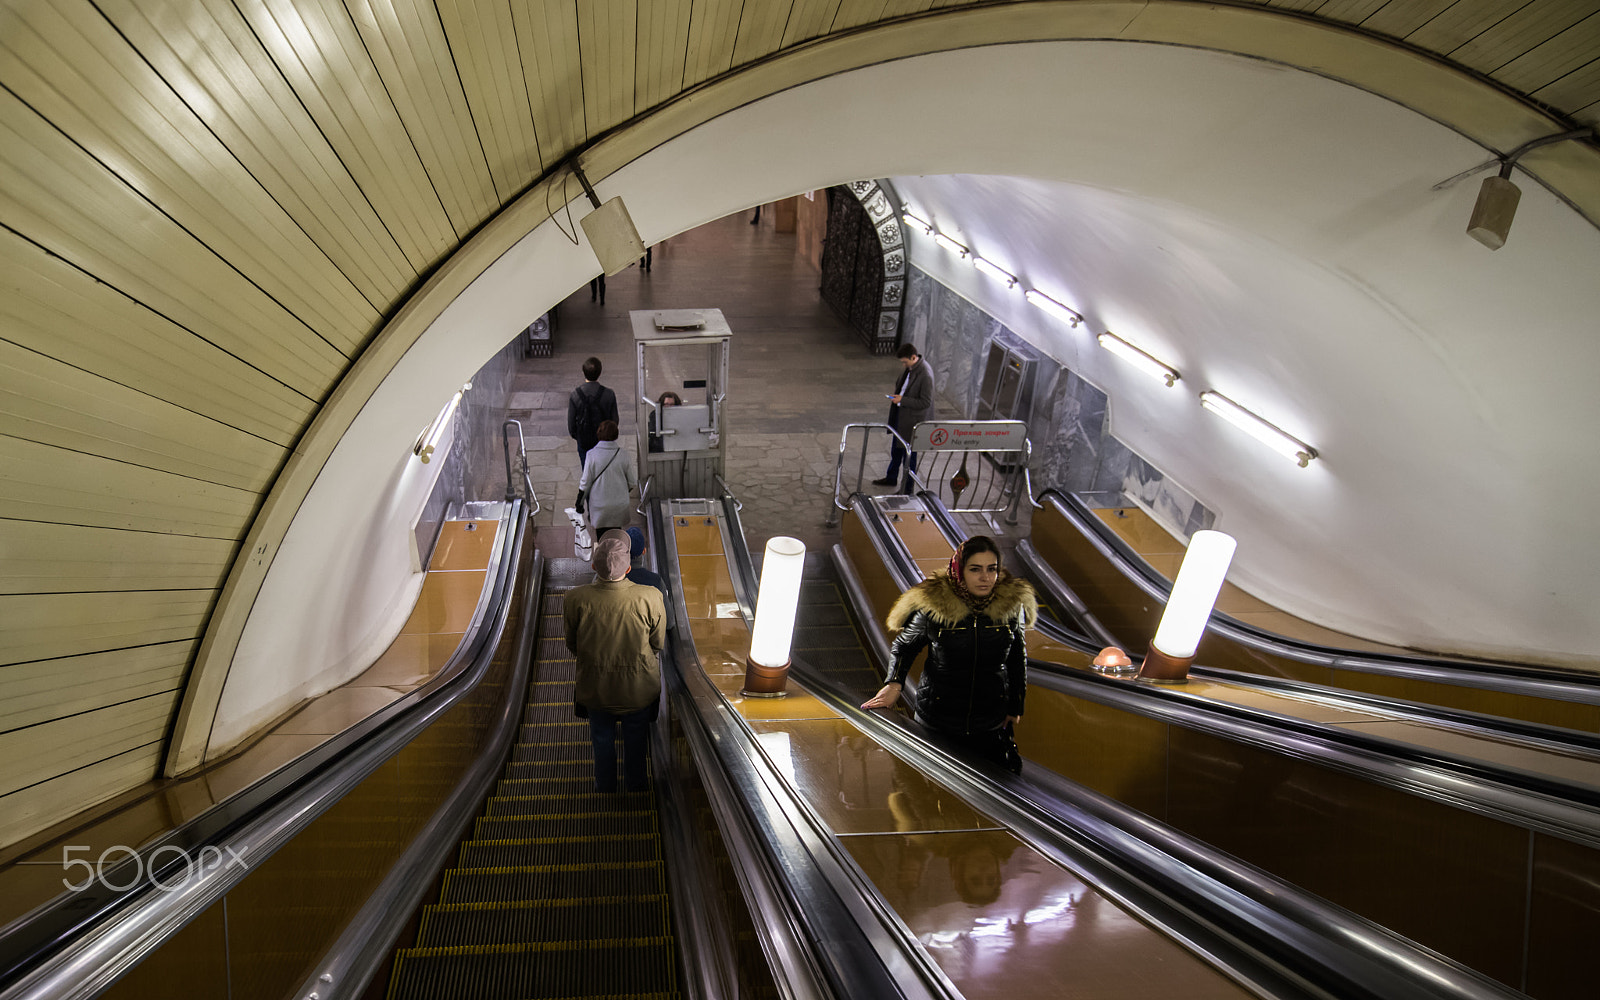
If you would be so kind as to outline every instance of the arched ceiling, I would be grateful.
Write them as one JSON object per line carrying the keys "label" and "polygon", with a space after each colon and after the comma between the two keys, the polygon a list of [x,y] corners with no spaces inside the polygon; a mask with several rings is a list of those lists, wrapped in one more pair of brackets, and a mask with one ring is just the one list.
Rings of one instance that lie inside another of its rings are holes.
{"label": "arched ceiling", "polygon": [[[163,754],[172,708],[189,685],[169,767],[195,763],[225,670],[277,546],[343,431],[417,336],[481,270],[577,190],[556,168],[577,149],[597,183],[675,135],[766,95],[873,63],[929,52],[1042,38],[1131,40],[1212,49],[1293,65],[1384,95],[1454,128],[1489,154],[1600,116],[1600,4],[1338,0],[1293,13],[1265,4],[1087,2],[990,4],[613,0],[537,4],[187,0],[6,0],[0,8],[0,253],[6,273],[0,317],[0,444],[7,462],[0,533],[0,692],[21,691],[0,730],[43,727],[76,754],[51,773],[35,760],[1,775],[0,802],[25,824],[65,796],[89,801],[150,775]],[[1600,220],[1600,186],[1590,148],[1567,143],[1532,153],[1522,165],[1588,216]]]}

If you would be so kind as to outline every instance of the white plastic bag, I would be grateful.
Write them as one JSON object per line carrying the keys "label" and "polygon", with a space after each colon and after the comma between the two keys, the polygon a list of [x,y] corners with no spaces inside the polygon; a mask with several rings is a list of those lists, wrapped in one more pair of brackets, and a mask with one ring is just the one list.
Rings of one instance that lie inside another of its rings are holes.
{"label": "white plastic bag", "polygon": [[586,562],[591,562],[593,554],[593,538],[584,514],[578,512],[576,507],[565,507],[565,514],[574,527],[574,556]]}

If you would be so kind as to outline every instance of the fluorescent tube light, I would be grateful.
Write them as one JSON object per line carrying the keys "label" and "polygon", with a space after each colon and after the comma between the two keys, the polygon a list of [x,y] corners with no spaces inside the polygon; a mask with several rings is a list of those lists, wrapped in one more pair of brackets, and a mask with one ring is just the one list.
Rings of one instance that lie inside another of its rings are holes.
{"label": "fluorescent tube light", "polygon": [[1008,289],[1017,286],[1018,279],[1010,273],[982,257],[974,256],[972,261],[975,268],[986,275],[1006,285]]}
{"label": "fluorescent tube light", "polygon": [[1282,455],[1296,461],[1303,468],[1319,455],[1312,446],[1288,434],[1257,415],[1218,393],[1208,390],[1199,395],[1203,407],[1215,413]]}
{"label": "fluorescent tube light", "polygon": [[907,225],[921,230],[926,234],[932,234],[933,230],[933,226],[928,222],[920,218],[908,210],[902,211],[902,219]]}
{"label": "fluorescent tube light", "polygon": [[414,445],[413,451],[425,465],[429,463],[436,449],[447,432],[453,428],[452,420],[462,399],[462,391],[457,391],[433,422]]}
{"label": "fluorescent tube light", "polygon": [[1123,339],[1107,331],[1099,335],[1098,340],[1099,344],[1113,354],[1125,360],[1141,371],[1163,382],[1171,388],[1180,377],[1176,370]]}
{"label": "fluorescent tube light", "polygon": [[960,243],[941,233],[935,233],[935,239],[938,244],[955,253],[963,257],[967,256],[970,252],[968,248]]}
{"label": "fluorescent tube light", "polygon": [[1025,299],[1030,303],[1075,328],[1083,321],[1083,316],[1074,310],[1036,289],[1030,289],[1025,292]]}

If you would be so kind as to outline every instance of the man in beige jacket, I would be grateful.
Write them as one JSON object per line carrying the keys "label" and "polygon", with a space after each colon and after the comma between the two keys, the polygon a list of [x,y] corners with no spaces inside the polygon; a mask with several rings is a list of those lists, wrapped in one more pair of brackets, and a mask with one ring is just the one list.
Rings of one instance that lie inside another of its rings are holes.
{"label": "man in beige jacket", "polygon": [[588,719],[596,763],[595,784],[599,792],[617,791],[616,736],[620,725],[624,747],[625,788],[632,793],[649,790],[645,757],[650,726],[658,712],[661,683],[658,655],[664,644],[666,615],[661,593],[654,587],[635,584],[625,578],[630,566],[630,540],[623,531],[609,531],[596,544],[592,563],[599,580],[568,592],[564,601],[565,642],[576,658],[575,713]]}

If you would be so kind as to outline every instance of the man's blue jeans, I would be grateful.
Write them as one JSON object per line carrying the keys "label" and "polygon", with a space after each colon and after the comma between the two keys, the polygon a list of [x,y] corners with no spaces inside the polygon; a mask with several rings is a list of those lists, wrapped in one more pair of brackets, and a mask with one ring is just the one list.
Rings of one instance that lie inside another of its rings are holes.
{"label": "man's blue jeans", "polygon": [[648,791],[646,752],[650,728],[656,706],[651,705],[631,713],[616,715],[594,708],[588,708],[588,719],[595,760],[595,779],[597,792],[613,792],[617,791],[617,760],[616,743],[617,731],[620,726],[624,749],[625,788],[629,791]]}
{"label": "man's blue jeans", "polygon": [[[894,480],[899,478],[899,473],[902,461],[907,459],[907,451],[898,438],[891,437],[891,443],[890,464],[884,478]],[[906,463],[909,472],[915,472],[917,464],[917,453],[911,452]]]}

